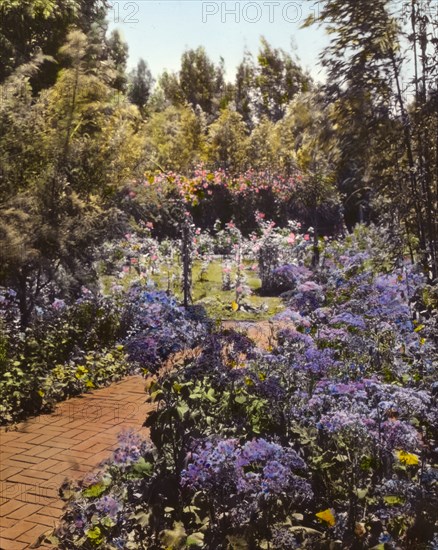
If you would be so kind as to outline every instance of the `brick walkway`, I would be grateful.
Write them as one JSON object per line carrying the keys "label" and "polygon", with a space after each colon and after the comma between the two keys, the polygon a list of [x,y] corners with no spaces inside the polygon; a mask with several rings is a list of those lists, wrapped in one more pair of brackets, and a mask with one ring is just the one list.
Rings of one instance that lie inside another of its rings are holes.
{"label": "brick walkway", "polygon": [[241,321],[225,320],[221,322],[224,329],[233,329],[243,333],[256,342],[257,346],[263,349],[267,350],[277,343],[277,335],[279,330],[288,329],[294,329],[295,327],[294,323],[290,321]]}
{"label": "brick walkway", "polygon": [[58,404],[53,414],[40,416],[18,425],[18,431],[0,430],[0,550],[20,550],[31,547],[43,533],[51,531],[62,514],[63,503],[58,494],[58,489],[65,479],[76,479],[91,471],[110,455],[115,446],[118,433],[124,428],[131,427],[139,431],[148,432],[142,425],[152,406],[145,403],[144,379],[134,375],[110,386]]}

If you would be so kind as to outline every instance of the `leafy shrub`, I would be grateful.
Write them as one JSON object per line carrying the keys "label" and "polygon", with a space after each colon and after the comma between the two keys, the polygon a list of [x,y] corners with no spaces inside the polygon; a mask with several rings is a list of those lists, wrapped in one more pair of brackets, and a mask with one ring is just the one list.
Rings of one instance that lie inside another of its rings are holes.
{"label": "leafy shrub", "polygon": [[132,362],[151,372],[156,372],[163,360],[171,354],[186,348],[194,347],[201,338],[206,335],[206,325],[202,318],[197,317],[178,305],[175,299],[160,291],[149,291],[138,285],[134,285],[130,288],[124,322],[130,326],[129,333],[126,339],[126,349]]}
{"label": "leafy shrub", "polygon": [[128,362],[123,347],[119,345],[112,349],[86,352],[82,352],[67,362],[56,364],[49,369],[47,364],[43,362],[39,363],[23,359],[14,361],[3,375],[0,384],[0,416],[2,424],[20,420],[28,416],[51,411],[56,403],[74,395],[78,395],[91,389],[116,381],[133,372],[132,367]]}
{"label": "leafy shrub", "polygon": [[[241,548],[312,548],[410,548],[432,550],[437,538],[437,414],[435,312],[425,309],[425,278],[416,267],[407,263],[393,265],[361,229],[359,234],[322,247],[323,267],[294,287],[288,297],[287,317],[296,325],[280,332],[277,346],[267,353],[257,349],[246,337],[229,330],[205,337],[195,356],[184,358],[179,369],[161,374],[149,387],[150,400],[158,405],[147,421],[155,449],[153,474],[149,454],[145,452],[145,481],[135,484],[129,476],[113,477],[111,495],[120,494],[124,514],[111,533],[99,526],[101,538],[93,543],[73,524],[89,493],[80,490],[70,504],[69,511],[59,539],[61,548],[73,548],[71,540],[80,540],[83,548],[118,546],[155,549],[197,547],[218,549]],[[87,507],[88,529],[97,506],[91,503]]]}

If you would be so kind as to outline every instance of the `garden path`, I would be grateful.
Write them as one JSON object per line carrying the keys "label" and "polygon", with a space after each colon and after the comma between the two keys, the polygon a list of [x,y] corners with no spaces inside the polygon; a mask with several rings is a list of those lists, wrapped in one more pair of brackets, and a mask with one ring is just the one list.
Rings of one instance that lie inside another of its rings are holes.
{"label": "garden path", "polygon": [[131,376],[119,382],[58,404],[54,413],[39,416],[19,424],[15,431],[0,430],[0,550],[20,550],[32,547],[41,535],[52,530],[61,515],[64,504],[57,492],[65,479],[78,479],[94,469],[105,459],[109,457],[116,446],[117,436],[124,428],[132,428],[147,434],[148,430],[141,426],[154,405],[145,403],[145,380],[139,376]]}
{"label": "garden path", "polygon": [[227,320],[222,322],[222,327],[225,329],[234,329],[243,333],[256,342],[257,346],[268,351],[276,344],[278,331],[287,328],[292,329],[296,327],[292,321],[272,321],[267,320],[263,321],[239,321]]}
{"label": "garden path", "polygon": [[[21,550],[34,547],[45,548],[49,546],[36,546],[38,539],[45,533],[51,532],[62,514],[64,502],[59,496],[59,488],[65,480],[78,479],[95,469],[103,460],[109,457],[116,446],[117,436],[124,428],[133,428],[146,434],[148,430],[142,426],[147,414],[153,409],[153,405],[145,403],[145,380],[139,376],[131,376],[119,382],[58,404],[54,413],[39,416],[21,423],[13,430],[0,429],[0,550]],[[261,348],[269,349],[276,339],[276,333],[280,328],[291,327],[292,323],[260,321],[223,321],[222,328],[233,328],[246,332]],[[178,363],[178,356],[169,361],[174,365]]]}

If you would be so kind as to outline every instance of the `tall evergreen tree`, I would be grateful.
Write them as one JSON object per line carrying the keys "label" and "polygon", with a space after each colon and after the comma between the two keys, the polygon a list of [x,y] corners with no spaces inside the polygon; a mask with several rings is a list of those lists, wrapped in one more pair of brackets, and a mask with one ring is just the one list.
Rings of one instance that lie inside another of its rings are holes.
{"label": "tall evergreen tree", "polygon": [[127,86],[127,79],[126,72],[129,48],[127,43],[123,39],[121,33],[115,28],[108,39],[108,55],[114,65],[115,75],[112,84],[113,87],[121,92],[126,92]]}
{"label": "tall evergreen tree", "polygon": [[130,101],[139,108],[140,112],[144,114],[146,105],[151,94],[153,83],[153,78],[146,62],[142,59],[140,59],[136,69],[131,72],[130,77],[129,89],[128,96]]}
{"label": "tall evergreen tree", "polygon": [[65,295],[76,295],[82,284],[93,283],[95,246],[117,227],[117,211],[111,207],[110,196],[130,177],[144,146],[135,128],[136,109],[126,103],[114,104],[113,91],[107,83],[106,63],[88,65],[88,38],[79,31],[72,31],[60,53],[65,65],[54,86],[33,98],[29,81],[35,69],[35,63],[19,67],[5,82],[0,92],[5,101],[0,104],[0,164],[3,168],[0,184],[0,284],[15,288],[19,300],[22,325],[26,326],[30,322],[35,307],[43,297],[44,290],[56,284]]}
{"label": "tall evergreen tree", "polygon": [[260,48],[257,58],[257,66],[255,71],[254,82],[256,97],[255,103],[257,115],[260,117],[264,115],[274,122],[278,121],[284,116],[287,105],[297,93],[308,91],[310,84],[310,78],[304,74],[300,66],[284,50],[273,48],[262,36]]}

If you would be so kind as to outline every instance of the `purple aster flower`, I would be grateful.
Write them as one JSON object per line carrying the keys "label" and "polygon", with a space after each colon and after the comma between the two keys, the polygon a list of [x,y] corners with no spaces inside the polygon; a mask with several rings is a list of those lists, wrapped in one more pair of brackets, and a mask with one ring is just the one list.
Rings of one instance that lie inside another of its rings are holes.
{"label": "purple aster flower", "polygon": [[105,495],[95,502],[95,506],[98,511],[105,515],[108,515],[111,519],[115,520],[118,514],[122,509],[121,503],[111,496]]}

